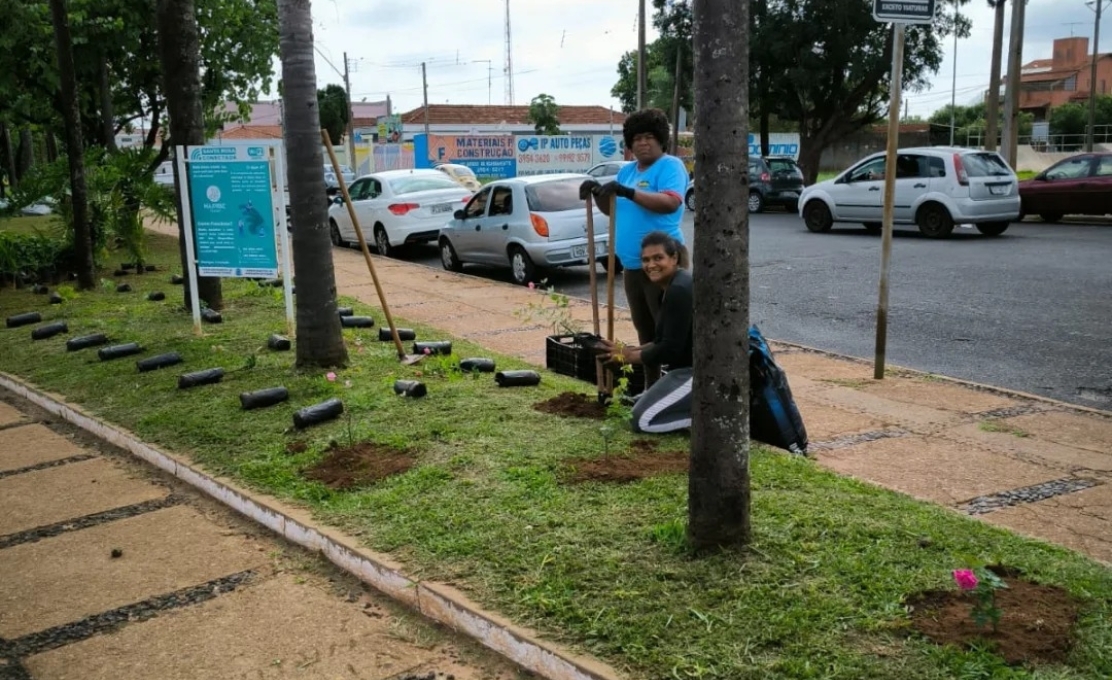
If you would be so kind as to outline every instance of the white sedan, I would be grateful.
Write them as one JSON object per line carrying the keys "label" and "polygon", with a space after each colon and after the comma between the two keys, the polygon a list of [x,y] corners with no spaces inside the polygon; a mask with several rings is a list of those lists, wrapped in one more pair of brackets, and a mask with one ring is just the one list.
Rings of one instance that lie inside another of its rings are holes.
{"label": "white sedan", "polygon": [[[348,189],[361,227],[366,237],[373,237],[373,245],[381,256],[394,256],[398,248],[410,244],[436,241],[442,226],[451,219],[455,210],[462,207],[474,194],[437,170],[427,169],[411,169],[379,172],[359,178]],[[358,240],[347,209],[341,196],[337,196],[329,210],[331,238],[334,245],[345,246]]]}

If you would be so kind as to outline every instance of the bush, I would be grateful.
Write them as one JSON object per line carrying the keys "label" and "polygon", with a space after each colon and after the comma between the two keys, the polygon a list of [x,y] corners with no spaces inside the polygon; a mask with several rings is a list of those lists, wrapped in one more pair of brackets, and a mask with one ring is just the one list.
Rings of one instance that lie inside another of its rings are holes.
{"label": "bush", "polygon": [[2,231],[0,235],[0,284],[12,284],[17,286],[27,281],[48,282],[56,282],[70,260],[71,250],[66,241],[58,237],[39,232],[31,233],[22,233]]}

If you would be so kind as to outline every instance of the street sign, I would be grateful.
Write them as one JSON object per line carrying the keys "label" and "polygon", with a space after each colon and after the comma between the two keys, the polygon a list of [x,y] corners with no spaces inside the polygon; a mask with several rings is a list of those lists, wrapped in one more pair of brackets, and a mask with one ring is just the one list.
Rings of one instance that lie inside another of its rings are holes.
{"label": "street sign", "polygon": [[873,15],[876,20],[883,22],[890,22],[908,24],[928,24],[933,21],[936,9],[936,0],[873,0]]}

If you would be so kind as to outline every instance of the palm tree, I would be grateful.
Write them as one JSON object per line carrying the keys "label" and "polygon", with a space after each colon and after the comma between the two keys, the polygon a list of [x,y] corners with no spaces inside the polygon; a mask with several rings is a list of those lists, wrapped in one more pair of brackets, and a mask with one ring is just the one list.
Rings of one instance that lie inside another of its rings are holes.
{"label": "palm tree", "polygon": [[[199,146],[205,143],[201,90],[199,29],[196,18],[194,0],[157,0],[157,13],[159,45],[169,121],[170,142],[176,146]],[[221,280],[216,277],[198,277],[198,297],[210,308],[218,310],[223,307]],[[188,261],[185,246],[185,228],[180,201],[180,191],[175,191],[179,230],[179,251],[184,275],[196,264]],[[184,307],[189,310],[191,304],[189,286],[184,286]]]}
{"label": "palm tree", "polygon": [[69,21],[65,0],[50,0],[56,45],[60,79],[60,94],[63,105],[63,113],[70,181],[74,245],[77,264],[78,286],[83,289],[91,289],[96,285],[92,242],[88,217],[88,206],[84,162],[84,148],[80,120],[80,104],[77,97],[77,85]]}
{"label": "palm tree", "polygon": [[994,22],[993,45],[990,72],[990,83],[988,97],[986,103],[986,124],[984,145],[987,150],[992,151],[996,150],[999,124],[999,113],[1001,78],[1001,69],[1006,0],[987,0],[989,6],[995,10]]}
{"label": "palm tree", "polygon": [[696,214],[694,258],[694,356],[693,405],[690,452],[688,542],[696,550],[742,545],[749,541],[749,372],[748,353],[749,302],[748,211],[744,196],[748,196],[749,38],[748,2],[733,0],[696,0],[694,4],[695,108],[699,113],[695,130],[697,155],[695,177],[702,207]]}
{"label": "palm tree", "polygon": [[298,272],[296,304],[297,352],[296,362],[299,367],[343,365],[348,359],[337,308],[335,279],[326,203],[324,180],[320,170],[323,162],[313,47],[313,26],[310,0],[279,0],[280,53],[282,65],[284,128],[283,132],[287,155],[287,179],[289,188],[294,268]]}

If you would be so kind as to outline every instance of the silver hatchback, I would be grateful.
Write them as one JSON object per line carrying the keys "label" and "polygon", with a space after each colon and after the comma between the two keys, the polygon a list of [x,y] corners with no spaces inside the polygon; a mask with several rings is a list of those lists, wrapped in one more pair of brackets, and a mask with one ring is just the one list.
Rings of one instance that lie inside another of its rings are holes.
{"label": "silver hatchback", "polygon": [[[588,264],[586,205],[579,197],[579,186],[590,176],[583,174],[561,174],[513,178],[490,183],[474,196],[463,209],[456,211],[452,220],[441,228],[439,238],[442,264],[446,270],[461,271],[465,262],[510,268],[515,282],[524,285],[541,280],[543,269]],[[596,258],[604,258],[608,251],[608,218],[595,207],[593,214]]]}

